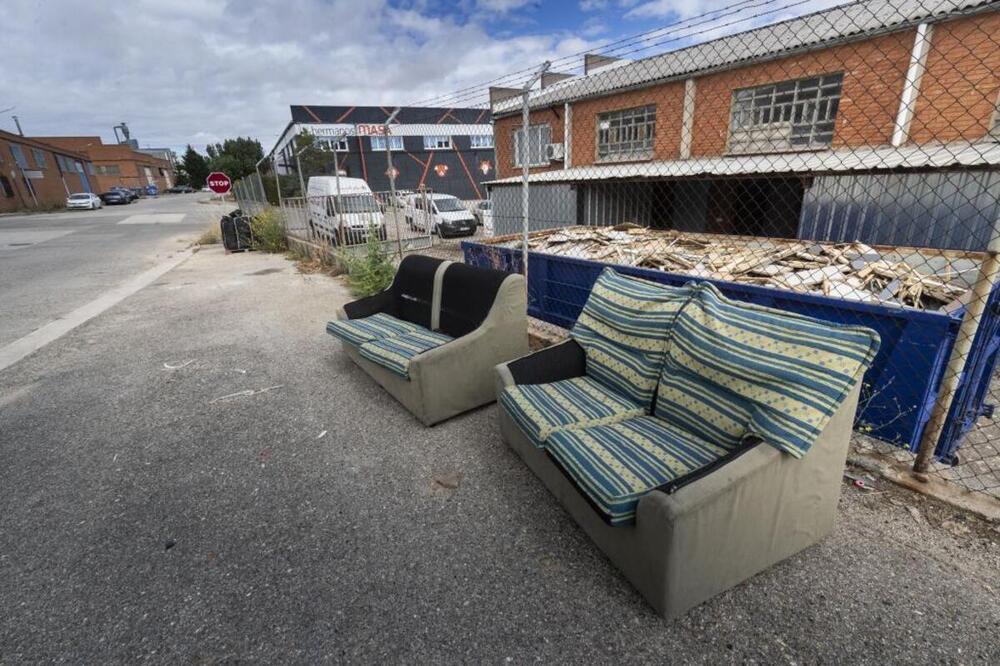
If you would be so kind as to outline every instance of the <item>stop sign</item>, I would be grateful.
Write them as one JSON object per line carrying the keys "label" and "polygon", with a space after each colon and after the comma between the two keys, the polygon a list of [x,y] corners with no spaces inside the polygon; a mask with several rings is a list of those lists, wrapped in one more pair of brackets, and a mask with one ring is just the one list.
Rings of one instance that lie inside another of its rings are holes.
{"label": "stop sign", "polygon": [[210,190],[217,194],[225,194],[229,192],[231,188],[231,180],[225,173],[219,172],[212,172],[207,176],[206,183]]}

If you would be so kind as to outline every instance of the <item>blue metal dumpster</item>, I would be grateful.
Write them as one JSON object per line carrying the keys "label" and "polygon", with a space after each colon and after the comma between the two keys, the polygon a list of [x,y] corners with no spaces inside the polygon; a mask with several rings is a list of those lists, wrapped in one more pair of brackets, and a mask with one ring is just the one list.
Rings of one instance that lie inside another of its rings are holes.
{"label": "blue metal dumpster", "polygon": [[[949,314],[867,303],[710,279],[728,297],[840,323],[869,326],[881,335],[881,348],[865,379],[855,426],[866,434],[916,452],[940,387],[948,358],[957,336],[964,309]],[[567,328],[573,325],[605,263],[533,252],[529,253],[528,315]],[[952,461],[963,437],[979,416],[991,413],[992,407],[984,404],[999,354],[1000,340],[1000,292],[995,291],[969,358],[961,386],[934,455],[941,461]],[[521,273],[521,249],[463,241],[464,262],[473,265]],[[690,276],[615,264],[620,273],[678,286],[694,279]]]}

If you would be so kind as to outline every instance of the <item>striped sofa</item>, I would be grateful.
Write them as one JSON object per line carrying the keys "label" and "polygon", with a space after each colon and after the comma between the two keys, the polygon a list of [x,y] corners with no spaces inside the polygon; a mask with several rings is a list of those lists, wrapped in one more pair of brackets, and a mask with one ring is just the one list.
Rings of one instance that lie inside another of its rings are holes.
{"label": "striped sofa", "polygon": [[409,255],[403,259],[388,290],[344,305],[327,325],[327,332],[342,341],[346,354],[427,426],[494,400],[491,371],[496,364],[527,352],[527,322],[524,277],[419,255]]}
{"label": "striped sofa", "polygon": [[671,618],[821,539],[832,527],[860,383],[878,348],[878,335],[867,328],[842,326],[727,299],[709,282],[674,288],[605,271],[599,277],[568,341],[496,367],[501,434],[598,545],[660,613]]}

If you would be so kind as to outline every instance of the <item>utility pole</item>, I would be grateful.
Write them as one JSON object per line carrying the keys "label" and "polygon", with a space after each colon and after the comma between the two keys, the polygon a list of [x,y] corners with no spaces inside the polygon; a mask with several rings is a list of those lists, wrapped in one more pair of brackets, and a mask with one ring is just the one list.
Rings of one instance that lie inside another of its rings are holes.
{"label": "utility pole", "polygon": [[25,135],[24,134],[19,121],[19,117],[16,115],[11,115],[12,119],[13,119],[19,135],[23,137]]}

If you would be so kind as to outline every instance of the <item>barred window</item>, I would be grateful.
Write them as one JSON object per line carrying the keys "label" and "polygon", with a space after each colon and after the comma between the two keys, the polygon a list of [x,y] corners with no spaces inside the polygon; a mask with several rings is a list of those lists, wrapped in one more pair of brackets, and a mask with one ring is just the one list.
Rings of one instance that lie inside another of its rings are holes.
{"label": "barred window", "polygon": [[388,145],[392,151],[403,151],[403,137],[401,136],[389,135],[391,136],[371,136],[370,139],[371,147],[372,151],[386,151]]}
{"label": "barred window", "polygon": [[842,87],[843,72],[816,77],[782,82],[734,91],[733,96],[729,143],[729,153],[774,152],[823,148],[831,146]]}
{"label": "barred window", "polygon": [[493,149],[493,137],[491,133],[486,135],[471,135],[470,140],[472,150],[473,149]]}
{"label": "barred window", "polygon": [[424,150],[448,150],[452,148],[451,137],[449,136],[424,136]]}
{"label": "barred window", "polygon": [[656,108],[654,104],[634,108],[599,114],[597,118],[597,160],[650,159],[653,155],[653,143],[655,132]]}
{"label": "barred window", "polygon": [[545,166],[549,164],[545,152],[545,146],[551,142],[551,128],[549,124],[529,126],[527,130],[527,141],[524,140],[524,128],[518,128],[514,133],[514,167],[521,167],[526,153],[528,166]]}
{"label": "barred window", "polygon": [[325,150],[339,152],[349,152],[350,148],[348,136],[341,136],[341,137],[330,139],[321,139],[316,141],[317,144]]}
{"label": "barred window", "polygon": [[[116,176],[120,175],[120,167],[117,165],[97,165],[96,170],[98,175],[105,175]],[[71,171],[73,169],[67,169],[67,171]]]}

